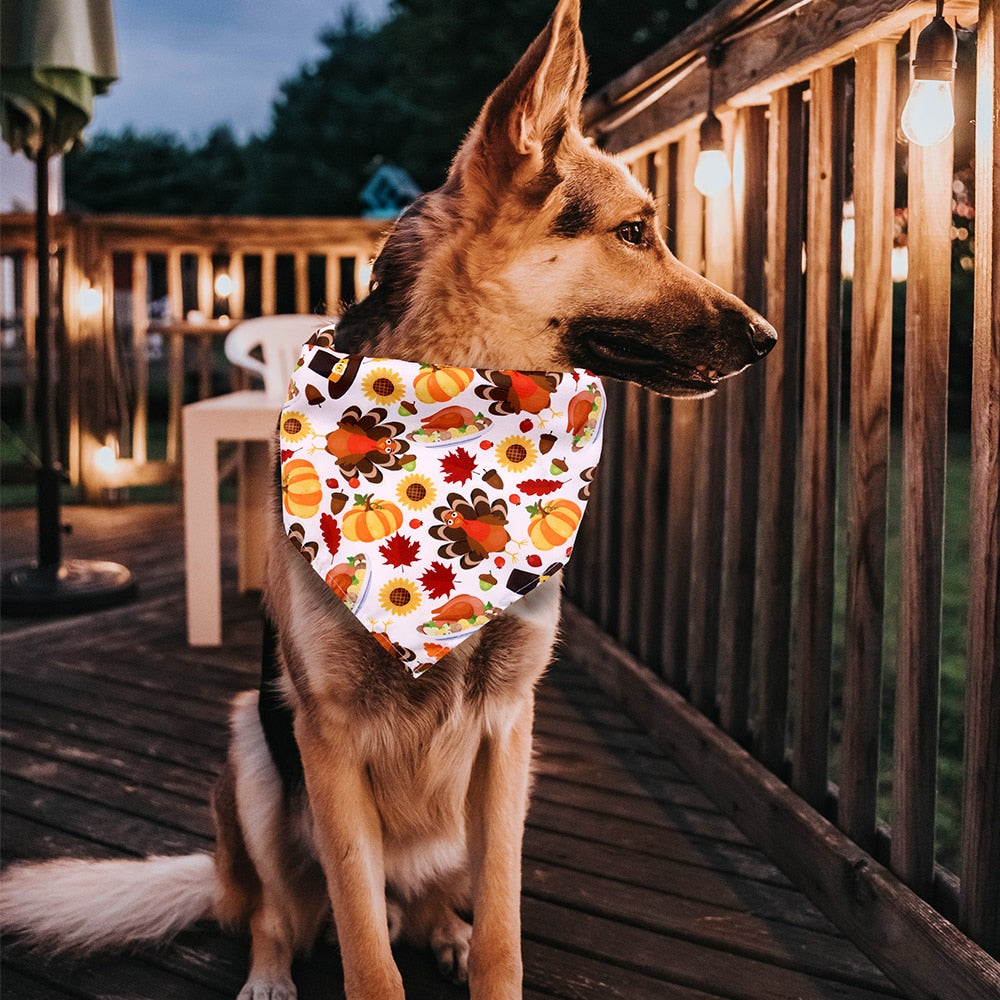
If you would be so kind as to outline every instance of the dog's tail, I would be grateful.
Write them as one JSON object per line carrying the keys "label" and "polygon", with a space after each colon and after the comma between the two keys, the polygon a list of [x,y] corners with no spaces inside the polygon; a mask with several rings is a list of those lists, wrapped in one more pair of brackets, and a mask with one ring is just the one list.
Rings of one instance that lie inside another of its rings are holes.
{"label": "dog's tail", "polygon": [[200,853],[183,856],[157,857],[135,860],[92,860],[62,859],[36,864],[16,864],[7,869],[0,880],[0,926],[29,947],[81,954],[165,940],[202,918],[211,916],[219,889],[212,855]]}

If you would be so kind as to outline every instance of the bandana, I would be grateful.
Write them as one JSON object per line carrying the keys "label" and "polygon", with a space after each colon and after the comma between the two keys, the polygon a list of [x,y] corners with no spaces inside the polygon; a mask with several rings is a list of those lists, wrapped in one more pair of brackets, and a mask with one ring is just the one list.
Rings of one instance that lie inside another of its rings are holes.
{"label": "bandana", "polygon": [[381,645],[418,675],[541,582],[555,574],[568,559],[587,503],[600,451],[605,402],[600,380],[586,370],[550,373],[435,366],[335,352],[329,331],[321,331],[304,346],[279,420],[283,519],[288,537],[324,581]]}

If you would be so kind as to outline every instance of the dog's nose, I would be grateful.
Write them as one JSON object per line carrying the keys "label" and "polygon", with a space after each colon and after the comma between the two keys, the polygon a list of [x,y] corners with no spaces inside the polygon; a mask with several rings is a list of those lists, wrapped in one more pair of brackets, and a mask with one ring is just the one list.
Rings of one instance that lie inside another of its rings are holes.
{"label": "dog's nose", "polygon": [[754,350],[759,358],[764,356],[773,348],[777,341],[777,331],[765,320],[759,316],[754,316],[749,323],[748,333]]}

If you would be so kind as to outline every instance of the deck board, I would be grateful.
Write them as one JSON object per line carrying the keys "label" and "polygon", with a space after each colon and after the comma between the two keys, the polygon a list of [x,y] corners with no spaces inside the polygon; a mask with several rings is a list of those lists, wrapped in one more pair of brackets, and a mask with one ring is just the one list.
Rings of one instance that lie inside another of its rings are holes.
{"label": "deck board", "polygon": [[[537,772],[524,849],[523,918],[526,998],[665,1000],[877,1000],[899,994],[667,757],[574,665],[569,641],[539,690],[536,724]],[[236,593],[231,517],[224,518],[224,645],[217,649],[189,649],[185,643],[181,513],[176,505],[132,505],[114,509],[72,508],[65,513],[75,529],[65,546],[69,557],[114,559],[128,564],[139,581],[139,598],[130,606],[57,621],[4,619],[2,640],[3,860],[74,854],[99,857],[211,849],[210,787],[224,753],[227,706],[232,694],[255,683],[260,632],[256,597]],[[6,942],[3,954],[3,996],[51,1000],[103,998],[211,1000],[236,996],[246,971],[247,941],[207,925],[187,931],[166,947],[80,963],[29,956]],[[293,967],[302,1000],[343,996],[336,948],[323,944]],[[398,956],[409,998],[447,1000],[468,994],[439,980],[429,955],[401,947]],[[32,554],[34,513],[14,509],[1,515],[6,562]]]}

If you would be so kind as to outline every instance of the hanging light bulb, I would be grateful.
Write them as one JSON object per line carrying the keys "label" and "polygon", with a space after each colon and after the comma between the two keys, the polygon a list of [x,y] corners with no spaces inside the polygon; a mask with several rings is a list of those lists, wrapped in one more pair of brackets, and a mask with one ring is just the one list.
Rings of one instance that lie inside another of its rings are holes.
{"label": "hanging light bulb", "polygon": [[919,34],[912,64],[913,80],[910,92],[901,117],[901,129],[910,142],[922,146],[934,145],[949,137],[954,126],[954,110],[952,92],[955,68],[956,42],[955,32],[943,18],[943,0],[937,0],[937,10],[934,18]]}
{"label": "hanging light bulb", "polygon": [[220,298],[226,298],[232,294],[234,287],[234,283],[232,278],[228,272],[224,271],[220,271],[216,276],[214,282],[214,291],[216,296]]}
{"label": "hanging light bulb", "polygon": [[731,170],[724,146],[722,124],[714,112],[709,111],[700,128],[700,151],[696,164],[694,176],[694,186],[704,197],[715,197],[727,189],[731,183],[732,177]]}
{"label": "hanging light bulb", "polygon": [[732,174],[724,144],[722,124],[714,112],[713,90],[714,70],[721,64],[723,51],[721,45],[716,45],[710,51],[706,59],[709,70],[708,112],[700,128],[700,152],[695,166],[694,181],[695,188],[705,197],[715,197],[727,189],[732,181]]}

